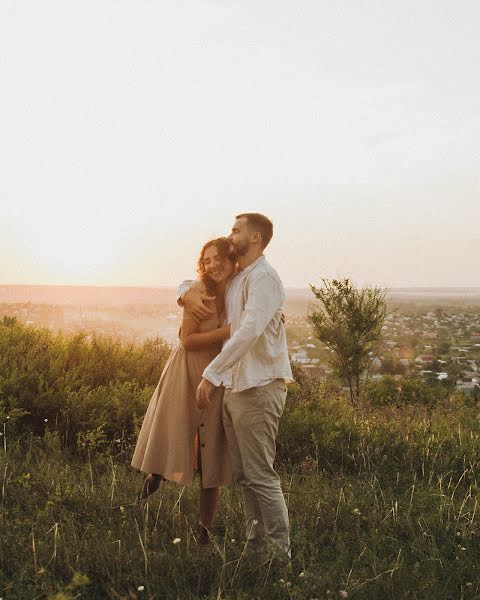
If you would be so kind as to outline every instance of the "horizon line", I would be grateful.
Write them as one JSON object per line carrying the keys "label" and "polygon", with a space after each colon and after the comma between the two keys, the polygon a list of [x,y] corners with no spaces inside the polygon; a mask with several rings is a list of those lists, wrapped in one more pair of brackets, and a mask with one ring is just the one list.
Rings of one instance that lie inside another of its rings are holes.
{"label": "horizon line", "polygon": [[[107,284],[43,284],[15,283],[11,284],[5,283],[0,283],[0,288],[25,287],[77,288],[126,288],[149,289],[176,288],[178,284],[161,284],[155,285],[133,284],[117,284],[113,285]],[[480,285],[467,286],[451,285],[400,285],[388,286],[377,283],[369,283],[363,285],[376,285],[391,290],[446,290],[478,290],[480,293]],[[309,290],[309,284],[302,286],[284,284],[285,289]],[[335,276],[333,279],[337,279]]]}

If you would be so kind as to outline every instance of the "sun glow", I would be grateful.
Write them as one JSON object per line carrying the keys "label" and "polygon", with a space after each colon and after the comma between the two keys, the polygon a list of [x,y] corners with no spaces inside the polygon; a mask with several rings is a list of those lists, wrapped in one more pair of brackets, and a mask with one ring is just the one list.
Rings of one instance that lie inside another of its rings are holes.
{"label": "sun glow", "polygon": [[90,224],[70,218],[68,223],[58,215],[54,223],[42,224],[42,229],[30,231],[22,248],[23,259],[19,262],[32,265],[32,270],[35,274],[34,279],[67,285],[96,284],[104,284],[110,272],[118,270],[122,257],[122,247],[121,232],[104,229],[100,223]]}

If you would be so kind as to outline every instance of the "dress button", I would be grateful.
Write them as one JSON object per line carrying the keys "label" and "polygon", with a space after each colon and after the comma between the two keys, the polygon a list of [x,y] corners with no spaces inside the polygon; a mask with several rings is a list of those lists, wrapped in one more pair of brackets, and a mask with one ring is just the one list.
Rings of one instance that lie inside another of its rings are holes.
{"label": "dress button", "polygon": [[201,423],[200,426],[203,427],[204,427],[204,423]]}
{"label": "dress button", "polygon": [[205,447],[205,443],[201,443],[201,447]]}

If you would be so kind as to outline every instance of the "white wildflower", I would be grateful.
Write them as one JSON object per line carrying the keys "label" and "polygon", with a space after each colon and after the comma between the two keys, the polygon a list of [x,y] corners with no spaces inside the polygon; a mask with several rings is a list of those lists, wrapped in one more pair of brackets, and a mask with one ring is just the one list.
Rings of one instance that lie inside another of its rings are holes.
{"label": "white wildflower", "polygon": [[181,538],[178,538],[178,537],[174,539],[172,543],[175,545],[181,542]]}
{"label": "white wildflower", "polygon": [[252,521],[252,525],[258,525],[258,521],[259,520],[255,519]]}
{"label": "white wildflower", "polygon": [[144,591],[144,589],[145,589],[143,585],[141,585],[137,587],[137,591],[141,591],[140,592]]}
{"label": "white wildflower", "polygon": [[46,424],[48,422],[48,418],[45,418],[44,421]]}
{"label": "white wildflower", "polygon": [[340,598],[345,599],[349,598],[348,597],[348,592],[345,590],[340,590],[339,593]]}
{"label": "white wildflower", "polygon": [[301,578],[305,577],[305,572],[303,571],[299,573],[299,577]]}

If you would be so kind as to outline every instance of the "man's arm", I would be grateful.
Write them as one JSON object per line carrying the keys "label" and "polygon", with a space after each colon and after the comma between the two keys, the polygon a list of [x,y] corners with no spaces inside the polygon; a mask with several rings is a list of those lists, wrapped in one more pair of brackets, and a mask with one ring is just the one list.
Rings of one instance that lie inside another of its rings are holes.
{"label": "man's arm", "polygon": [[205,300],[211,300],[215,299],[215,296],[209,296],[207,293],[194,289],[195,281],[191,280],[184,280],[177,289],[177,303],[179,306],[187,308],[198,321],[208,318],[213,315],[214,311],[206,306],[203,302]]}
{"label": "man's arm", "polygon": [[278,282],[266,272],[258,279],[253,281],[250,287],[248,299],[243,312],[239,329],[233,335],[224,345],[222,350],[203,372],[203,377],[217,386],[221,384],[222,378],[220,374],[234,365],[256,342],[283,303],[284,293]]}
{"label": "man's arm", "polygon": [[177,289],[177,295],[176,299],[178,306],[183,307],[184,307],[184,298],[186,294],[190,291],[192,286],[193,286],[194,281],[192,280],[185,280],[180,283],[180,284]]}

